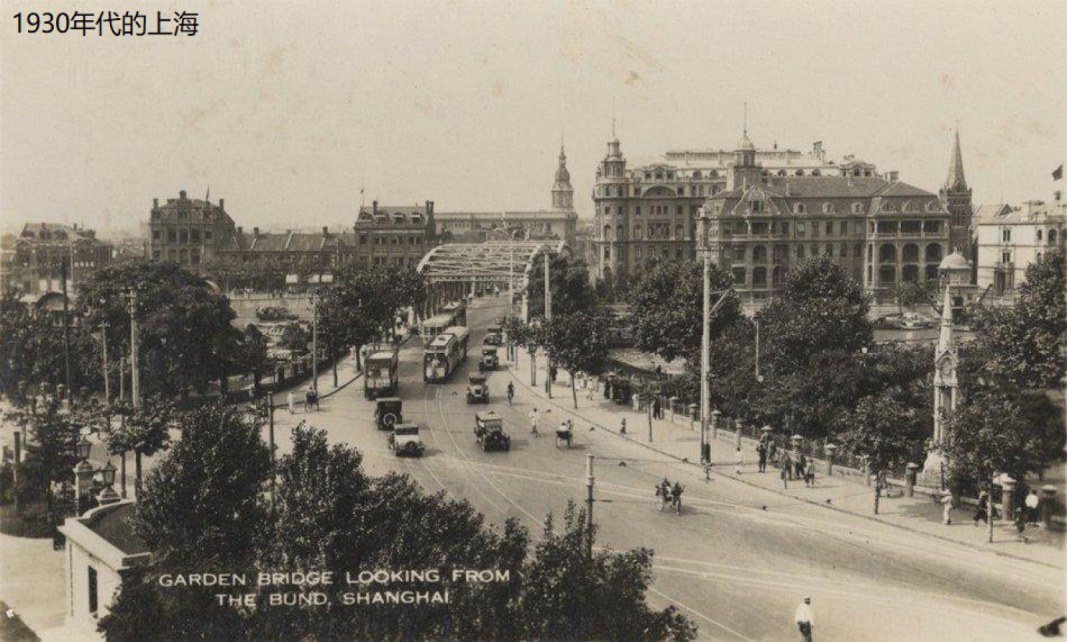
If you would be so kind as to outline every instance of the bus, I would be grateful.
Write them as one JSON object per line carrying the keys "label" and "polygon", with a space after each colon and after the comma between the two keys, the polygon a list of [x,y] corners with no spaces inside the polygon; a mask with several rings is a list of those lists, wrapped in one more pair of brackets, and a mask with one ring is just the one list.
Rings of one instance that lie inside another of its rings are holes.
{"label": "bus", "polygon": [[434,339],[426,348],[424,352],[424,362],[423,377],[425,383],[435,383],[443,381],[466,359],[469,339],[469,329],[459,326],[454,326],[448,328]]}
{"label": "bus", "polygon": [[467,306],[465,301],[461,300],[457,300],[446,304],[442,309],[442,313],[452,315],[453,321],[452,325],[457,326],[466,326],[467,324],[466,310]]}
{"label": "bus", "polygon": [[398,351],[378,351],[367,356],[365,360],[364,391],[365,399],[373,399],[395,395],[398,387]]}
{"label": "bus", "polygon": [[422,335],[424,342],[428,345],[438,336],[444,332],[449,327],[455,325],[453,315],[448,313],[440,313],[428,319],[423,323],[422,330]]}

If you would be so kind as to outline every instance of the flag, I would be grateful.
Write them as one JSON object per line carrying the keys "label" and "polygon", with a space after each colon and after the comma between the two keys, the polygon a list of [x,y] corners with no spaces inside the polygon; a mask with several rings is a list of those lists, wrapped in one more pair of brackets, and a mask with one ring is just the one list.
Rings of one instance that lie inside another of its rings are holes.
{"label": "flag", "polygon": [[1059,167],[1054,170],[1052,174],[1053,180],[1061,180],[1063,176],[1063,167],[1062,163]]}

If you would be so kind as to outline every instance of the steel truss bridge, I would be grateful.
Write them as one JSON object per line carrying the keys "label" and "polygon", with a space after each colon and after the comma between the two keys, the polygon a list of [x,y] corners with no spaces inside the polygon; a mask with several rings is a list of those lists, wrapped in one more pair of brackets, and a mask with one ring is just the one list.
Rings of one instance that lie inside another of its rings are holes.
{"label": "steel truss bridge", "polygon": [[517,240],[513,241],[488,241],[480,243],[446,243],[433,248],[422,258],[417,267],[417,271],[424,276],[429,286],[424,317],[430,316],[449,301],[462,298],[468,294],[484,293],[496,288],[503,292],[512,287],[514,292],[523,295],[523,309],[525,310],[525,290],[529,280],[538,274],[539,261],[546,255],[565,254],[570,251],[563,240]]}

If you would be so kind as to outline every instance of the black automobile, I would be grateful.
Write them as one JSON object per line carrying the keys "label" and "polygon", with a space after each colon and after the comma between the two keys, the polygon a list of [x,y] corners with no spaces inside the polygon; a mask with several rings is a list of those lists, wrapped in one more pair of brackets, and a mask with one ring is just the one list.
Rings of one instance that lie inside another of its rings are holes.
{"label": "black automobile", "polygon": [[491,347],[483,347],[481,351],[481,356],[478,367],[480,372],[490,370],[496,370],[499,364],[499,359],[496,347],[489,346]]}
{"label": "black automobile", "polygon": [[374,414],[374,418],[376,425],[379,430],[392,430],[395,424],[402,423],[403,419],[402,414],[402,399],[394,397],[383,397],[376,400],[376,408]]}
{"label": "black automobile", "polygon": [[510,451],[510,438],[503,430],[503,419],[492,410],[487,413],[476,413],[474,431],[476,439],[483,451],[497,450]]}

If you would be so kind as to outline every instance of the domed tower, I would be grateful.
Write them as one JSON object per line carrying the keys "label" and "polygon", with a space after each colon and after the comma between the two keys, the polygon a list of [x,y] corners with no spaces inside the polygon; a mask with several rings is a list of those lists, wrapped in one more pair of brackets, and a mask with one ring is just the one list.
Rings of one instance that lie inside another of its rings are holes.
{"label": "domed tower", "polygon": [[939,198],[950,215],[949,224],[949,241],[951,249],[960,251],[966,259],[974,261],[971,229],[973,212],[972,207],[972,192],[965,180],[958,128],[957,128],[947,177],[944,187],[939,190]]}
{"label": "domed tower", "polygon": [[754,145],[747,135],[747,128],[746,128],[734,152],[734,163],[732,169],[731,189],[743,189],[748,186],[759,184],[761,179],[760,169],[756,162],[756,150]]}
{"label": "domed tower", "polygon": [[561,143],[559,158],[559,164],[555,176],[555,181],[552,191],[552,209],[573,209],[573,188],[571,184],[569,171],[566,166],[566,157],[564,149]]}

